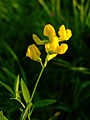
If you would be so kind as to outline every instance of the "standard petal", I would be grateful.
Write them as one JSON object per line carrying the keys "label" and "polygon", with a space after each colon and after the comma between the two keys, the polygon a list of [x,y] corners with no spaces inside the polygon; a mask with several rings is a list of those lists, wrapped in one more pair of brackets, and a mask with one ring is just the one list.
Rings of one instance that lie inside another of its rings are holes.
{"label": "standard petal", "polygon": [[55,30],[53,26],[49,24],[45,25],[43,34],[48,37],[49,37],[50,43],[56,35],[56,34]]}
{"label": "standard petal", "polygon": [[32,58],[32,60],[40,62],[41,57],[40,59],[40,57],[41,53],[37,47],[33,44],[29,46],[27,50],[26,55],[28,58],[29,56],[31,60]]}
{"label": "standard petal", "polygon": [[57,54],[63,54],[67,51],[68,47],[68,45],[63,43],[59,46],[58,46],[55,52]]}
{"label": "standard petal", "polygon": [[35,34],[33,34],[33,38],[37,45],[43,45],[49,42],[48,40],[42,40],[44,41],[40,40],[40,38]]}

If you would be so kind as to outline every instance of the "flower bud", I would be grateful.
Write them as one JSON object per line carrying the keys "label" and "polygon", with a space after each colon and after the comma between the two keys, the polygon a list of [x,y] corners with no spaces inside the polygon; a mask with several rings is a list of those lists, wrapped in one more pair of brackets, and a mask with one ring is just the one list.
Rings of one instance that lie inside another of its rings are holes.
{"label": "flower bud", "polygon": [[42,61],[40,57],[41,53],[37,47],[36,48],[35,44],[33,44],[29,46],[27,50],[26,55],[27,57],[31,57],[29,58],[35,61],[40,62]]}

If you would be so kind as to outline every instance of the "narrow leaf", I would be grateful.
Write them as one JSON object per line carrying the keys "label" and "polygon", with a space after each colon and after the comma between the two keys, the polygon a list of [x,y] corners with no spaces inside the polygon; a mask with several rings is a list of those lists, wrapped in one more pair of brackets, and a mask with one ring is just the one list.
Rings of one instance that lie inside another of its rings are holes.
{"label": "narrow leaf", "polygon": [[10,53],[17,62],[18,60],[18,58],[14,52],[8,44],[4,41],[3,40],[4,47],[6,50],[10,52]]}
{"label": "narrow leaf", "polygon": [[18,75],[14,83],[14,85],[15,97],[20,100],[19,89],[19,75]]}
{"label": "narrow leaf", "polygon": [[90,86],[90,81],[88,80],[82,83],[78,92],[78,94],[84,90],[82,89],[84,89],[89,86]]}
{"label": "narrow leaf", "polygon": [[0,111],[0,120],[9,120],[4,116],[2,111]]}
{"label": "narrow leaf", "polygon": [[70,108],[67,107],[67,106],[63,106],[61,105],[54,108],[59,109],[65,111],[70,112]]}
{"label": "narrow leaf", "polygon": [[37,101],[34,105],[35,108],[39,108],[47,106],[56,102],[56,100],[54,99],[45,99],[43,100]]}
{"label": "narrow leaf", "polygon": [[14,93],[12,89],[7,85],[1,81],[0,80],[0,84],[3,86],[14,96]]}
{"label": "narrow leaf", "polygon": [[21,88],[24,99],[26,103],[28,103],[30,99],[30,94],[28,89],[25,83],[21,77]]}
{"label": "narrow leaf", "polygon": [[9,76],[13,79],[17,78],[16,77],[13,73],[6,68],[4,67],[2,67],[2,70]]}

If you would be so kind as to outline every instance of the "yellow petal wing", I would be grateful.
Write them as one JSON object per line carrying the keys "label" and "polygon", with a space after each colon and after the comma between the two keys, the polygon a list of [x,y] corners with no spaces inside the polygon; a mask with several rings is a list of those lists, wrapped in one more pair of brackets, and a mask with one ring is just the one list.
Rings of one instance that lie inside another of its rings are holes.
{"label": "yellow petal wing", "polygon": [[72,33],[70,29],[67,29],[66,31],[67,41],[72,35]]}
{"label": "yellow petal wing", "polygon": [[63,43],[59,46],[58,46],[55,52],[57,54],[63,54],[67,51],[68,47],[68,45]]}
{"label": "yellow petal wing", "polygon": [[66,40],[70,40],[69,39],[72,35],[72,33],[70,29],[68,29],[66,30],[64,25],[61,25],[58,32],[59,37],[60,35],[59,42]]}

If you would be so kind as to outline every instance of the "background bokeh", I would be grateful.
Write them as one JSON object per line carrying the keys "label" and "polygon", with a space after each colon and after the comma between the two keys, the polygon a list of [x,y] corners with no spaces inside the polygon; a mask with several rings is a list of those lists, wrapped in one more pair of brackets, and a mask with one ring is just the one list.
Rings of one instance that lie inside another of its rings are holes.
{"label": "background bokeh", "polygon": [[[48,65],[45,69],[42,77],[38,86],[37,91],[35,94],[34,101],[36,101],[40,99],[53,98],[57,100],[57,102],[51,106],[40,109],[36,109],[32,114],[32,118],[36,120],[89,120],[90,118],[90,60],[90,0],[33,0],[0,0],[0,81],[2,81],[13,89],[15,79],[19,73],[26,83],[29,89],[30,93],[32,93],[33,87],[41,69],[41,67],[39,63],[33,61],[26,57],[26,51],[28,46],[34,42],[32,38],[33,33],[37,34],[41,39],[44,39],[43,33],[43,29],[45,25],[49,23],[54,26],[57,33],[60,25],[64,24],[68,28],[72,30],[72,36],[69,41],[67,41],[69,48],[65,54],[59,55],[48,63]],[[20,112],[18,103],[14,101],[10,100],[10,95],[4,87],[0,85],[0,110],[2,110],[5,116],[10,120],[19,120]],[[44,59],[46,54],[43,46],[39,46],[39,48],[42,53],[41,57]],[[61,113],[56,116],[55,115],[57,112]]]}

